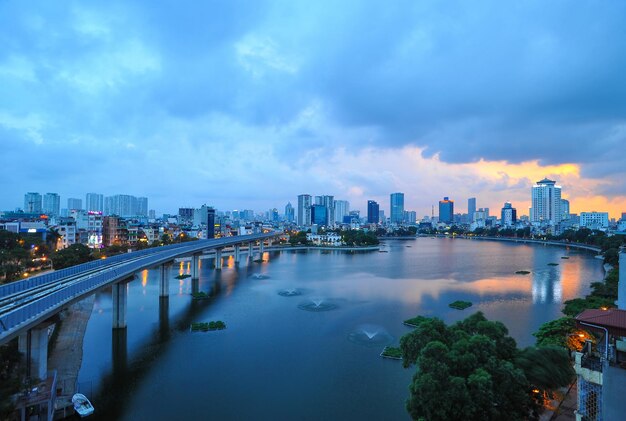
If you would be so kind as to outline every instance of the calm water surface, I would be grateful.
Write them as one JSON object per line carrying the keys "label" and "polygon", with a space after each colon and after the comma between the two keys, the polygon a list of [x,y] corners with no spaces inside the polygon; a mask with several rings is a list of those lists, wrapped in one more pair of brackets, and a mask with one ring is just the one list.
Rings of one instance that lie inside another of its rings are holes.
{"label": "calm water surface", "polygon": [[[210,269],[212,260],[203,260],[198,288],[215,296],[209,301],[191,301],[191,279],[177,280],[173,277],[190,269],[186,263],[172,270],[169,299],[160,301],[157,271],[143,271],[128,287],[128,329],[111,335],[111,291],[98,294],[85,337],[83,362],[79,377],[79,387],[93,399],[97,419],[153,420],[192,419],[239,420],[409,420],[404,405],[413,369],[403,369],[400,362],[378,357],[385,344],[397,345],[401,336],[409,331],[401,322],[418,314],[436,316],[452,323],[480,309],[488,318],[503,321],[520,346],[533,345],[532,333],[544,322],[560,316],[561,302],[586,294],[590,283],[603,277],[602,262],[587,252],[552,247],[483,241],[421,238],[414,241],[388,241],[382,244],[387,253],[294,252],[265,254],[266,262],[235,265],[231,257],[221,272]],[[190,322],[222,320],[229,326],[225,331],[190,333]],[[462,311],[450,309],[447,304],[458,299],[474,302],[472,308]],[[531,275],[514,275],[516,270],[531,270]]]}

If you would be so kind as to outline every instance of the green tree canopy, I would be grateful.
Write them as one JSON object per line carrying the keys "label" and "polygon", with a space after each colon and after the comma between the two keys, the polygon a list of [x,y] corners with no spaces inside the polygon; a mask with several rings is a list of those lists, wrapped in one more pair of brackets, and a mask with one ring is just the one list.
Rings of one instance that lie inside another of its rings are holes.
{"label": "green tree canopy", "polygon": [[416,371],[409,389],[410,393],[406,408],[413,418],[432,421],[445,420],[516,420],[537,419],[544,399],[543,393],[569,384],[572,378],[572,371],[567,354],[564,350],[554,347],[528,348],[520,351],[502,323],[488,320],[480,312],[450,326],[436,318],[417,318],[413,320],[417,326],[414,331],[402,337],[400,344],[405,366],[416,365]]}

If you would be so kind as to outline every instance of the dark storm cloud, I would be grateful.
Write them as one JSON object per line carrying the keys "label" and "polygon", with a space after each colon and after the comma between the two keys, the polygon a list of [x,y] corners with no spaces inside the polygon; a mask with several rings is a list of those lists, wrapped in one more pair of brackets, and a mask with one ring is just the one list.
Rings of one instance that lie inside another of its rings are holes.
{"label": "dark storm cloud", "polygon": [[[585,176],[610,178],[624,174],[618,161],[609,158],[625,146],[626,87],[623,76],[626,72],[626,2],[426,2],[404,1],[385,3],[371,1],[323,2],[228,1],[199,3],[161,2],[40,3],[3,2],[0,6],[0,127],[2,176],[6,176],[27,151],[47,154],[34,158],[39,165],[61,158],[77,178],[98,171],[110,180],[101,187],[124,185],[124,177],[152,164],[141,160],[165,157],[176,163],[189,162],[183,172],[189,177],[208,174],[217,179],[250,183],[236,161],[259,144],[278,165],[285,164],[285,180],[272,173],[274,181],[293,184],[292,171],[329,156],[337,147],[355,150],[364,147],[395,148],[413,144],[447,162],[474,162],[480,159],[519,162],[538,159],[542,164],[579,163]],[[66,180],[66,174],[48,170],[50,182]],[[17,182],[10,193],[17,197],[29,187]],[[257,171],[271,171],[267,165]],[[113,167],[120,173],[106,173]],[[250,187],[251,196],[259,189]]]}

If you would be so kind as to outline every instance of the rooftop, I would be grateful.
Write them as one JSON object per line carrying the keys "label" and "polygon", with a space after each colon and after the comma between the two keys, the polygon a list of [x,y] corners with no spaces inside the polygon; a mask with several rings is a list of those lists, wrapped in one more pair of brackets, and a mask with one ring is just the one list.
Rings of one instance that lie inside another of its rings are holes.
{"label": "rooftop", "polygon": [[588,326],[582,324],[583,322],[607,329],[609,334],[617,336],[626,336],[626,310],[616,309],[586,309],[575,317],[576,322],[578,327],[584,329],[588,329]]}

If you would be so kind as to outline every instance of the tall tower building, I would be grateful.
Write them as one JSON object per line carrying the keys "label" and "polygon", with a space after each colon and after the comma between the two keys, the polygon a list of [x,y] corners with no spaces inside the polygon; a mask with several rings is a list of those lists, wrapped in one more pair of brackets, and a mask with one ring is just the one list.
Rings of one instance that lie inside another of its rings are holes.
{"label": "tall tower building", "polygon": [[49,215],[59,216],[60,212],[60,196],[56,193],[46,193],[43,198],[43,212]]}
{"label": "tall tower building", "polygon": [[565,199],[561,199],[561,220],[569,220],[570,218],[570,203],[569,201]]}
{"label": "tall tower building", "polygon": [[327,221],[326,225],[330,225],[329,226],[334,224],[334,212],[335,214],[334,196],[330,195],[326,195],[322,196],[322,205],[326,207],[327,214],[326,217],[326,221]]}
{"label": "tall tower building", "polygon": [[561,186],[556,185],[556,181],[545,178],[534,185],[531,192],[532,205],[531,216],[531,222],[536,223],[552,225],[558,224],[562,220],[561,203]]}
{"label": "tall tower building", "polygon": [[298,207],[297,224],[301,226],[311,226],[311,213],[312,199],[311,195],[306,194],[298,195]]}
{"label": "tall tower building", "polygon": [[454,222],[454,201],[450,200],[449,201],[449,197],[444,197],[443,200],[439,201],[439,222],[450,223]]}
{"label": "tall tower building", "polygon": [[368,223],[374,224],[378,224],[380,222],[379,205],[376,201],[370,200],[368,200],[367,205],[367,219]]}
{"label": "tall tower building", "polygon": [[285,207],[285,218],[287,222],[294,222],[295,215],[295,211],[291,203],[289,201],[288,203]]}
{"label": "tall tower building", "polygon": [[25,213],[42,213],[42,198],[41,194],[34,192],[27,192],[24,197],[24,209],[23,207]]}
{"label": "tall tower building", "polygon": [[92,193],[87,193],[86,196],[86,203],[85,201],[86,208],[85,210],[89,211],[100,212],[104,212],[104,198],[102,194]]}
{"label": "tall tower building", "polygon": [[70,210],[82,210],[82,199],[74,198],[68,198],[67,201],[67,209]]}
{"label": "tall tower building", "polygon": [[207,234],[206,238],[209,239],[215,238],[215,209],[209,206],[206,210],[207,214],[206,225],[206,230]]}
{"label": "tall tower building", "polygon": [[350,211],[350,205],[348,201],[344,200],[334,200],[334,217],[333,221],[337,223],[343,223],[343,217],[348,215]]}
{"label": "tall tower building", "polygon": [[506,202],[503,207],[501,211],[501,222],[502,226],[506,227],[510,227],[515,225],[517,218],[516,209],[512,207],[511,202]]}
{"label": "tall tower building", "polygon": [[137,206],[136,215],[139,216],[148,216],[148,198],[144,197],[141,197],[137,198]]}
{"label": "tall tower building", "polygon": [[476,211],[476,198],[474,197],[468,199],[468,217],[470,222],[472,222],[474,219],[474,214]]}
{"label": "tall tower building", "polygon": [[390,222],[399,224],[403,222],[404,214],[404,193],[398,193],[392,193],[390,196]]}

